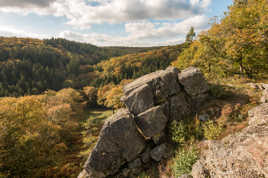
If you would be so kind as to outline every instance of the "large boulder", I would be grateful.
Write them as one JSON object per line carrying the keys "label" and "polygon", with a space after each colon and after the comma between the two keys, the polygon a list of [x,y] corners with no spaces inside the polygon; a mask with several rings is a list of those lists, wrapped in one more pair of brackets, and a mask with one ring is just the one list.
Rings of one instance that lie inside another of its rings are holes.
{"label": "large boulder", "polygon": [[101,131],[98,142],[93,150],[86,163],[84,168],[92,178],[98,178],[107,176],[116,173],[119,169],[124,163],[129,162],[137,158],[138,155],[142,152],[145,147],[145,141],[142,136],[138,133],[136,124],[130,113],[126,109],[122,109],[108,119],[105,123]]}
{"label": "large boulder", "polygon": [[196,101],[200,102],[206,99],[209,88],[208,84],[205,79],[202,73],[199,69],[192,67],[191,67],[184,70],[180,73],[179,74],[179,81],[183,86],[185,91],[190,97]]}
{"label": "large boulder", "polygon": [[192,114],[193,110],[192,105],[191,107],[191,102],[184,93],[181,93],[175,96],[171,97],[169,103],[170,101],[170,116],[169,114],[170,120],[181,120],[188,116]]}
{"label": "large boulder", "polygon": [[206,83],[202,74],[198,69],[192,68],[185,70],[179,74],[178,68],[170,67],[165,70],[162,70],[146,75],[135,80],[123,88],[124,94],[122,99],[127,109],[122,109],[108,119],[105,123],[102,129],[97,143],[85,164],[84,169],[79,176],[79,178],[102,178],[117,175],[117,176],[130,177],[140,171],[145,166],[142,164],[150,165],[150,161],[159,161],[170,156],[170,147],[166,144],[167,138],[167,123],[172,120],[179,120],[189,116],[193,113],[197,102],[202,102],[207,93],[208,88]]}
{"label": "large boulder", "polygon": [[141,130],[145,137],[152,137],[161,133],[165,128],[168,121],[168,117],[164,114],[166,105],[162,105],[164,106],[158,106],[151,108],[148,110],[138,115],[136,119],[135,119],[138,126]]}
{"label": "large boulder", "polygon": [[[174,67],[170,67],[164,70],[157,71],[139,78],[128,84],[123,88],[125,96],[122,99],[125,104],[130,111],[135,114],[141,113],[150,108],[150,106],[159,104],[164,102],[168,97],[176,94],[180,92],[180,86],[178,80],[178,75],[179,71]],[[142,105],[145,103],[147,105]],[[152,99],[153,96],[153,101]]]}
{"label": "large boulder", "polygon": [[154,97],[152,92],[152,88],[151,86],[147,84],[143,84],[129,93],[128,96],[126,96],[122,97],[122,100],[132,113],[136,115],[154,106]]}
{"label": "large boulder", "polygon": [[156,161],[158,161],[156,162],[160,161],[168,155],[168,149],[166,144],[162,144],[158,146],[153,149],[150,153],[151,158]]}

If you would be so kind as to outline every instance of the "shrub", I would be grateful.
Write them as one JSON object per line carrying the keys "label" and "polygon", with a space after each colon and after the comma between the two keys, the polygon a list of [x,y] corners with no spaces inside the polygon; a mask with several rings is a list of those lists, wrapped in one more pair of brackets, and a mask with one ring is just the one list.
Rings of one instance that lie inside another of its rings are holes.
{"label": "shrub", "polygon": [[211,120],[210,120],[206,122],[205,122],[203,126],[204,131],[204,135],[206,139],[211,140],[217,139],[220,135],[223,129],[223,126],[220,122],[219,124]]}
{"label": "shrub", "polygon": [[175,143],[178,144],[184,144],[188,141],[194,142],[196,140],[202,139],[203,137],[203,129],[202,129],[200,121],[196,118],[195,119],[187,118],[186,119],[178,121],[173,121],[169,127],[170,131],[171,140]]}
{"label": "shrub", "polygon": [[188,133],[187,125],[182,121],[173,121],[171,124],[170,129],[171,133],[171,137],[172,141],[176,143],[177,144],[183,144],[187,141]]}
{"label": "shrub", "polygon": [[192,169],[193,164],[199,159],[199,151],[195,148],[194,148],[187,149],[182,149],[178,152],[177,153],[174,159],[173,172],[174,176],[177,177],[181,176],[181,175],[190,173]]}

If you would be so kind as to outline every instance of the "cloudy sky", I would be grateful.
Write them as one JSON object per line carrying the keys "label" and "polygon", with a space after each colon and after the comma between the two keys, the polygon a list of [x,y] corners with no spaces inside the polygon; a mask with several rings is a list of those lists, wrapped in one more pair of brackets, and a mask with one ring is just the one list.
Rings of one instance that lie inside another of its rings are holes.
{"label": "cloudy sky", "polygon": [[9,36],[42,38],[60,37],[72,40],[94,44],[100,46],[145,46],[168,45],[176,44],[184,41],[185,35],[191,26],[198,32],[209,28],[209,24],[214,16],[222,17],[228,6],[232,4],[232,0],[0,0],[0,36]]}

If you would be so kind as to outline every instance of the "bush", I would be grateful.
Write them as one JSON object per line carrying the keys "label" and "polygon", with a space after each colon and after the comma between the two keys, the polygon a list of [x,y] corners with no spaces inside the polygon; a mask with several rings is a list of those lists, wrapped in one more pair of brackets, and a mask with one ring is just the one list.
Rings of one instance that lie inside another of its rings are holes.
{"label": "bush", "polygon": [[203,129],[202,129],[200,121],[197,119],[186,118],[186,119],[179,121],[173,121],[169,127],[170,131],[171,140],[175,143],[180,145],[184,144],[188,141],[194,142],[195,140],[199,140],[203,138]]}
{"label": "bush", "polygon": [[183,121],[173,121],[171,124],[170,129],[171,133],[171,137],[172,141],[176,143],[177,144],[184,144],[186,141],[188,136],[188,132],[186,131],[188,131],[187,126]]}
{"label": "bush", "polygon": [[178,151],[174,160],[173,171],[174,176],[177,177],[181,176],[181,175],[190,173],[192,169],[193,164],[199,159],[199,151],[195,148],[194,148],[187,149],[181,149],[179,152]]}
{"label": "bush", "polygon": [[204,135],[206,139],[211,140],[217,139],[220,135],[223,129],[223,126],[220,122],[219,124],[211,120],[210,120],[206,122],[205,122],[203,126],[204,131]]}

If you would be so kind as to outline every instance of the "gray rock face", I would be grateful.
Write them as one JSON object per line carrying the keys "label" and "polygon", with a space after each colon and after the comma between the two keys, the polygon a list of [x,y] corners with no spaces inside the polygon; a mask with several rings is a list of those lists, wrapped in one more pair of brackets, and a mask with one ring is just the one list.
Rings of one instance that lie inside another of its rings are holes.
{"label": "gray rock face", "polygon": [[148,147],[145,152],[141,155],[142,157],[142,162],[144,163],[148,163],[151,159],[150,154],[150,150]]}
{"label": "gray rock face", "polygon": [[134,120],[126,109],[120,110],[114,115],[109,118],[104,125],[102,130],[100,134],[100,137],[97,143],[88,160],[85,165],[85,169],[86,169],[88,173],[92,174],[92,177],[97,178],[116,173],[121,166],[127,161],[129,162],[137,157],[142,151],[145,147],[145,142],[138,132],[136,128],[136,124]]}
{"label": "gray rock face", "polygon": [[151,158],[155,160],[156,161],[161,161],[167,154],[167,150],[168,152],[166,144],[162,144],[158,146],[153,149],[150,153]]}
{"label": "gray rock face", "polygon": [[161,133],[166,126],[168,119],[168,118],[164,113],[163,111],[165,106],[156,106],[142,113],[137,116],[136,122],[138,126],[146,137],[152,137],[156,135]]}
{"label": "gray rock face", "polygon": [[130,92],[128,96],[122,98],[123,101],[128,108],[132,113],[136,115],[154,106],[154,103],[152,89],[150,85],[146,84],[142,85]]}
{"label": "gray rock face", "polygon": [[[153,96],[154,96],[154,104],[156,104],[165,99],[169,96],[173,95],[179,92],[180,90],[180,86],[178,82],[178,78],[177,76],[179,71],[175,68],[174,67],[170,67],[165,70],[156,71],[156,72],[149,74],[137,79],[124,87],[125,101],[129,100],[128,99],[131,95],[133,91],[142,86],[146,84],[151,87]],[[132,108],[128,101],[127,103],[126,101],[126,105],[130,110],[130,111],[135,113],[136,112],[131,110]],[[147,100],[146,96],[145,98],[144,96],[143,100]],[[132,102],[139,102],[136,100]]]}
{"label": "gray rock face", "polygon": [[227,177],[234,178],[257,178],[268,177],[268,159],[267,155],[268,145],[268,103],[259,106],[249,111],[249,126],[238,133],[229,136],[220,141],[207,141],[208,148],[202,155],[200,160],[195,163],[192,169],[192,173],[191,173],[194,178],[207,177],[212,177],[223,178]]}
{"label": "gray rock face", "polygon": [[142,163],[140,158],[137,159],[129,163],[128,166],[130,169],[138,168],[142,166]]}
{"label": "gray rock face", "polygon": [[193,108],[189,102],[188,100],[187,102],[187,97],[184,93],[180,93],[180,94],[175,96],[171,98],[170,99],[170,119],[173,120],[180,120],[188,116],[192,113],[193,109]]}
{"label": "gray rock face", "polygon": [[180,73],[175,67],[170,67],[165,70],[160,70],[137,79],[124,87],[124,96],[121,98],[127,108],[120,110],[106,121],[102,129],[97,143],[90,155],[79,178],[102,178],[113,175],[128,177],[134,176],[142,170],[142,163],[147,165],[154,161],[158,162],[168,157],[170,149],[166,143],[166,133],[167,123],[172,120],[179,120],[193,114],[195,104],[199,99],[203,101],[203,96],[206,96],[207,86],[202,74],[198,69],[191,68]]}
{"label": "gray rock face", "polygon": [[191,67],[182,71],[179,75],[179,79],[180,83],[184,86],[184,89],[187,93],[189,95],[194,99],[201,99],[206,97],[206,95],[203,95],[208,92],[209,88],[207,83],[203,75],[199,69],[192,67]]}

